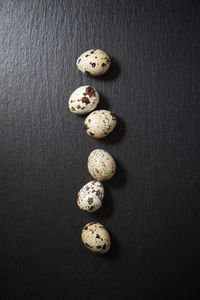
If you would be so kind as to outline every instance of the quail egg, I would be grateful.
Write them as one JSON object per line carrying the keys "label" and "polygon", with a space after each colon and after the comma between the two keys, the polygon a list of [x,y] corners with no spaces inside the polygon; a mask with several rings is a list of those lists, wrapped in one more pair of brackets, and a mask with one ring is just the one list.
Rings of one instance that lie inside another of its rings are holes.
{"label": "quail egg", "polygon": [[93,76],[98,76],[102,75],[109,69],[110,65],[110,59],[108,55],[103,50],[97,49],[92,49],[83,53],[77,60],[76,65],[79,71],[80,70],[82,73]]}
{"label": "quail egg", "polygon": [[77,114],[85,114],[90,112],[95,109],[99,102],[99,94],[95,88],[91,86],[87,85],[86,86],[82,86],[76,89],[70,96],[68,105],[71,112]]}
{"label": "quail egg", "polygon": [[110,133],[112,132],[117,123],[116,119],[113,113],[107,110],[96,110],[94,111],[88,115],[84,122],[85,126],[86,133],[90,136],[94,137],[99,139],[105,137]]}
{"label": "quail egg", "polygon": [[88,212],[93,212],[97,210],[101,207],[104,195],[104,189],[102,183],[97,181],[93,180],[84,185],[80,190],[78,194],[77,201],[77,203],[80,209],[81,209]]}
{"label": "quail egg", "polygon": [[90,250],[94,252],[103,254],[107,252],[110,248],[111,245],[110,236],[108,232],[103,225],[97,222],[91,222],[89,223],[83,227],[81,235],[84,245]]}
{"label": "quail egg", "polygon": [[91,176],[95,179],[99,181],[106,181],[112,178],[116,171],[116,164],[114,158],[107,152],[101,149],[94,149],[90,154],[88,158],[88,170]]}

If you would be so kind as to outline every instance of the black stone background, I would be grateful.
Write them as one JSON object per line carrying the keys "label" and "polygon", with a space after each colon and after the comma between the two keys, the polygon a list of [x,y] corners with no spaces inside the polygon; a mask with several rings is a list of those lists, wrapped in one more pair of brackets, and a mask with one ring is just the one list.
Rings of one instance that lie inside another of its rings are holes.
{"label": "black stone background", "polygon": [[[199,177],[200,162],[199,155],[199,107],[200,1],[193,1],[97,0],[25,0],[0,0],[0,68],[0,229],[1,299],[133,299],[199,299],[199,217],[199,202],[200,198]],[[67,107],[69,97],[74,89],[85,84],[93,85],[101,95],[99,108],[111,109],[119,118],[118,124],[114,132],[103,140],[95,140],[85,135],[82,117],[71,114]],[[91,179],[87,170],[87,157],[94,148],[101,148],[108,151],[117,159],[117,175],[105,185],[105,199],[102,209],[93,215],[80,211],[76,204],[76,196],[79,189]],[[83,245],[80,238],[81,228],[90,221],[98,221],[104,224],[111,234],[112,248],[108,256],[99,256],[87,250]],[[108,73],[100,78],[91,78],[80,73],[76,68],[75,63],[78,55],[91,48],[102,48],[111,56],[112,66]]]}

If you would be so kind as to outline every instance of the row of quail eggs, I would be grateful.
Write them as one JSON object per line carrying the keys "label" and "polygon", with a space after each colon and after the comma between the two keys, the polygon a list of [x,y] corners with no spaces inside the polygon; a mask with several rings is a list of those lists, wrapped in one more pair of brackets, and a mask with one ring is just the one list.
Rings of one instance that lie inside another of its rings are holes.
{"label": "row of quail eggs", "polygon": [[[94,138],[100,139],[105,137],[113,131],[117,123],[115,115],[111,111],[100,109],[102,110],[95,110],[99,102],[100,97],[98,91],[93,87],[89,85],[85,85],[76,89],[70,96],[68,105],[71,112],[75,114],[89,114],[84,121],[85,130],[88,135]],[[114,158],[107,152],[102,149],[95,149],[89,154],[87,167],[89,173],[94,179],[83,186],[78,193],[77,200],[77,204],[81,210],[91,213],[101,208],[104,196],[104,188],[102,182],[112,178],[116,171],[116,164]],[[110,68],[110,58],[105,52],[99,49],[92,49],[85,52],[77,59],[77,68],[84,74],[94,76],[101,76]],[[111,243],[109,234],[103,225],[97,222],[91,222],[84,226],[81,235],[84,245],[90,250],[97,253],[106,253],[110,248]]]}

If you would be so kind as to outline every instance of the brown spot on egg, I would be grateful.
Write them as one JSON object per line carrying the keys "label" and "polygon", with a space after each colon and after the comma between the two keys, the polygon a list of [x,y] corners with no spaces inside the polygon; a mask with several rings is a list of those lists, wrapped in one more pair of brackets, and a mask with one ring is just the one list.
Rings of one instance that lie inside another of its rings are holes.
{"label": "brown spot on egg", "polygon": [[85,225],[84,230],[87,230],[88,228],[88,226],[86,226]]}
{"label": "brown spot on egg", "polygon": [[90,248],[94,248],[91,246],[87,243],[85,243],[86,246]]}
{"label": "brown spot on egg", "polygon": [[106,248],[106,244],[104,244],[102,248],[104,251]]}
{"label": "brown spot on egg", "polygon": [[77,108],[80,109],[82,107],[79,105],[77,105]]}
{"label": "brown spot on egg", "polygon": [[79,64],[81,60],[81,57],[78,61]]}
{"label": "brown spot on egg", "polygon": [[99,245],[95,247],[98,249],[100,249],[102,247]]}
{"label": "brown spot on egg", "polygon": [[90,135],[94,136],[95,134],[91,132],[90,131]]}
{"label": "brown spot on egg", "polygon": [[107,65],[104,63],[103,62],[101,66],[104,67]]}
{"label": "brown spot on egg", "polygon": [[101,238],[99,234],[96,234],[96,238],[100,239]]}
{"label": "brown spot on egg", "polygon": [[73,107],[70,108],[72,109],[70,110],[75,111],[75,108]]}
{"label": "brown spot on egg", "polygon": [[91,66],[94,67],[96,66],[96,63],[94,63],[90,62]]}
{"label": "brown spot on egg", "polygon": [[90,72],[86,70],[85,69],[85,74],[90,75]]}
{"label": "brown spot on egg", "polygon": [[93,202],[93,198],[88,198],[88,203],[90,206]]}
{"label": "brown spot on egg", "polygon": [[90,103],[90,100],[86,97],[82,97],[84,98],[81,98],[82,103],[85,103],[86,105]]}
{"label": "brown spot on egg", "polygon": [[90,128],[86,125],[88,124],[85,125],[85,130],[88,130]]}
{"label": "brown spot on egg", "polygon": [[110,115],[115,118],[114,114],[111,112],[110,111]]}
{"label": "brown spot on egg", "polygon": [[94,206],[92,206],[88,209],[91,210],[92,210],[96,207]]}
{"label": "brown spot on egg", "polygon": [[93,54],[94,52],[94,50],[93,50],[89,53]]}
{"label": "brown spot on egg", "polygon": [[87,186],[86,188],[86,192],[87,191],[91,188]]}
{"label": "brown spot on egg", "polygon": [[111,111],[110,114],[112,116],[112,120],[116,120],[115,116]]}
{"label": "brown spot on egg", "polygon": [[94,88],[93,88],[90,86],[86,87],[86,89],[84,95],[89,95],[90,97],[95,96],[95,92]]}

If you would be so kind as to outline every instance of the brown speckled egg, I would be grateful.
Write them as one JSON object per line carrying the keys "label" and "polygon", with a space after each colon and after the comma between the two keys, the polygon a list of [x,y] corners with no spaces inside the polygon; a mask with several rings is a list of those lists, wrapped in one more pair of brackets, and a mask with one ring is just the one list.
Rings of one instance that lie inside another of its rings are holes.
{"label": "brown speckled egg", "polygon": [[109,69],[110,65],[110,59],[108,55],[102,50],[98,49],[92,49],[83,53],[77,60],[76,65],[78,69],[79,70],[84,74],[90,75],[93,76],[100,76],[102,75]]}
{"label": "brown speckled egg", "polygon": [[107,152],[101,149],[94,149],[90,154],[88,158],[88,170],[91,176],[97,180],[100,181],[106,181],[113,177],[116,171],[116,164],[114,158]]}
{"label": "brown speckled egg", "polygon": [[103,254],[107,252],[110,248],[111,244],[110,237],[108,232],[103,225],[97,222],[91,222],[84,226],[84,227],[81,234],[82,240],[85,246],[90,250],[94,252]]}
{"label": "brown speckled egg", "polygon": [[110,133],[112,132],[117,123],[116,119],[113,113],[107,110],[96,110],[94,111],[88,115],[84,122],[85,126],[86,133],[90,136],[94,137],[99,139],[105,137]]}
{"label": "brown speckled egg", "polygon": [[77,114],[85,114],[90,112],[95,109],[97,105],[99,102],[99,95],[97,91],[94,87],[87,85],[86,86],[82,86],[76,89],[70,96],[68,105],[71,112]]}
{"label": "brown speckled egg", "polygon": [[77,203],[80,209],[81,209],[88,212],[93,212],[99,209],[102,205],[102,203],[104,195],[104,189],[102,183],[97,181],[93,180],[84,185],[81,189],[78,194],[77,201]]}

